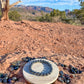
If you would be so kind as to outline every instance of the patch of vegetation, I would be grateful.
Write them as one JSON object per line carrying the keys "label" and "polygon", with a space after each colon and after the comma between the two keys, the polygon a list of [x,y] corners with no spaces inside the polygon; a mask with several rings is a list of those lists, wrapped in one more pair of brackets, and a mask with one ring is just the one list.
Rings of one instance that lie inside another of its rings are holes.
{"label": "patch of vegetation", "polygon": [[43,21],[50,22],[60,22],[61,20],[66,18],[66,16],[65,11],[61,11],[57,10],[54,9],[52,12],[45,15],[42,15],[39,19],[39,21],[45,22]]}
{"label": "patch of vegetation", "polygon": [[15,11],[10,11],[9,14],[9,19],[13,20],[14,21],[20,21],[21,20],[21,16],[18,12],[14,10]]}
{"label": "patch of vegetation", "polygon": [[0,19],[2,16],[1,10],[0,9]]}

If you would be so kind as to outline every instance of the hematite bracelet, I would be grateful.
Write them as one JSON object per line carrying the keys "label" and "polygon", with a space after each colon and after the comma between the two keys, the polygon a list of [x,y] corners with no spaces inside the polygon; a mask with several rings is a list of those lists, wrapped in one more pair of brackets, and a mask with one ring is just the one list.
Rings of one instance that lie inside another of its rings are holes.
{"label": "hematite bracelet", "polygon": [[[29,67],[29,70],[31,74],[39,76],[46,76],[50,74],[51,74],[52,70],[52,66],[51,65],[48,61],[42,60],[36,60],[32,61]],[[47,72],[48,71],[44,72],[36,72],[33,70],[31,69],[33,68],[31,68],[34,63],[38,63],[37,62],[44,64],[47,64],[50,68],[51,69]]]}

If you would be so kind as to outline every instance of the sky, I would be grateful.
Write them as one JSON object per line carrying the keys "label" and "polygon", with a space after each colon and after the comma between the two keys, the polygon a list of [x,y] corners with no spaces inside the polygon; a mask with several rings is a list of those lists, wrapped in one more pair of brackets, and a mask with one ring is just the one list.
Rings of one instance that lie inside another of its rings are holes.
{"label": "sky", "polygon": [[[66,9],[72,10],[76,9],[80,9],[80,8],[78,0],[22,0],[22,2],[18,5],[24,5],[31,6],[29,5],[37,6],[50,7],[50,8],[62,10],[62,11]],[[15,2],[19,0],[10,0],[10,4],[14,3]]]}

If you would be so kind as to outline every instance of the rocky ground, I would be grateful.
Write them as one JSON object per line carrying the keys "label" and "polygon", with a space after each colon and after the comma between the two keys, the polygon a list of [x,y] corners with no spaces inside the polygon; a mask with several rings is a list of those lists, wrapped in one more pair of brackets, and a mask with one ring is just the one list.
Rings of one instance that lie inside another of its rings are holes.
{"label": "rocky ground", "polygon": [[[74,79],[73,77],[70,84],[84,84],[84,48],[84,27],[82,26],[73,26],[68,24],[60,23],[47,23],[26,21],[17,22],[9,21],[0,21],[0,73],[6,73],[10,74],[11,78],[12,76],[16,76],[20,79],[17,81],[13,83],[16,84],[27,84],[23,77],[22,73],[22,69],[25,63],[23,62],[22,61],[22,65],[18,70],[11,72],[10,73],[9,67],[11,63],[17,61],[21,61],[23,57],[36,57],[34,58],[41,57],[45,57],[50,60],[52,60],[58,64],[59,63],[61,63],[67,65],[67,66],[71,64],[72,65],[77,68],[83,71],[82,74],[76,74]],[[59,70],[63,70],[64,73],[69,74],[70,74],[68,71],[63,69],[63,67],[59,66]],[[56,80],[55,84],[62,84],[61,82],[57,81]]]}

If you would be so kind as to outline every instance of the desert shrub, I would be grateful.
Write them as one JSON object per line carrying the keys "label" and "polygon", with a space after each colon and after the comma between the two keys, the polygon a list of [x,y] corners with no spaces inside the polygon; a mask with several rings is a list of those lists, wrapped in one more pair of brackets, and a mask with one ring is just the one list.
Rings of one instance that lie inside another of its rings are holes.
{"label": "desert shrub", "polygon": [[52,17],[52,22],[61,22],[60,16],[55,16],[57,17]]}
{"label": "desert shrub", "polygon": [[44,15],[39,18],[39,21],[44,22],[52,22],[52,16],[51,18],[50,14],[46,14],[44,17]]}
{"label": "desert shrub", "polygon": [[70,18],[66,18],[61,20],[63,21],[63,22],[71,24],[75,21],[74,20]]}
{"label": "desert shrub", "polygon": [[60,11],[59,10],[55,10],[55,8],[50,14],[51,17],[58,16],[60,15]]}
{"label": "desert shrub", "polygon": [[21,20],[21,16],[18,12],[14,10],[15,11],[10,11],[9,14],[9,19],[13,20],[14,21],[20,21]]}
{"label": "desert shrub", "polygon": [[0,19],[2,16],[1,10],[0,9]]}
{"label": "desert shrub", "polygon": [[40,21],[45,22],[43,21],[50,22],[60,22],[61,20],[66,18],[66,16],[65,11],[61,11],[57,10],[54,9],[53,11],[45,15],[44,16],[42,12],[42,15],[39,20]]}

